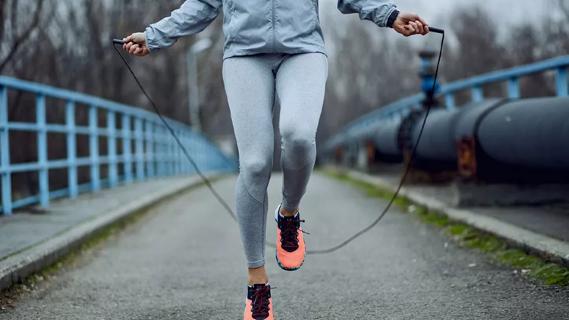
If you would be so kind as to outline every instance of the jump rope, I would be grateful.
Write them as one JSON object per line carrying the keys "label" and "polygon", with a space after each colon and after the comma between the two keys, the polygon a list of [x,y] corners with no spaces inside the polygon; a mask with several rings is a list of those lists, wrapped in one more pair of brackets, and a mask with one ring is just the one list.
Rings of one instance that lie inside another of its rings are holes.
{"label": "jump rope", "polygon": [[[125,41],[118,39],[113,39],[113,47],[116,52],[125,65],[143,94],[149,101],[158,117],[168,130],[199,177],[216,199],[224,208],[233,220],[237,223],[237,218],[236,214],[231,207],[216,190],[209,179],[200,169],[196,162],[165,118],[157,105],[148,93],[126,59],[117,48],[117,45],[123,45]],[[376,219],[372,223],[367,226],[338,244],[329,248],[317,250],[307,250],[307,254],[313,255],[322,254],[328,254],[339,250],[371,230],[381,221],[388,212],[397,198],[407,178],[416,155],[417,150],[422,137],[427,120],[432,108],[431,104],[427,104],[426,110],[417,139],[412,149],[411,154],[397,188],[384,209]],[[430,32],[442,34],[439,52],[432,88],[432,92],[435,93],[441,59],[442,59],[445,37],[445,31],[439,28],[429,27]],[[266,242],[267,246],[274,248],[274,243]],[[265,202],[262,207],[265,208]]]}

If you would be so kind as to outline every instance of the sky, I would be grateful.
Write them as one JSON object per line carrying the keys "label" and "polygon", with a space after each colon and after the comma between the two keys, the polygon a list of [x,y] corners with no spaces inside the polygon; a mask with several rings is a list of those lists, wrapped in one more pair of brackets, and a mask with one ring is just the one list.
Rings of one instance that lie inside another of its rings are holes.
{"label": "sky", "polygon": [[555,0],[394,0],[402,10],[409,10],[424,15],[426,19],[432,20],[440,18],[440,16],[451,15],[454,9],[458,6],[467,6],[473,4],[479,5],[486,9],[494,15],[494,19],[503,21],[507,23],[515,23],[531,17],[535,19],[539,19],[545,14],[548,3],[551,3]]}
{"label": "sky", "polygon": [[[398,5],[401,10],[411,11],[421,15],[431,24],[435,25],[440,19],[452,14],[453,10],[459,6],[467,6],[473,4],[477,4],[485,8],[494,15],[494,19],[503,21],[508,24],[519,22],[529,18],[537,21],[545,16],[545,14],[555,0],[392,0]],[[338,0],[321,0],[321,2],[327,2],[326,7],[334,5]]]}
{"label": "sky", "polygon": [[[518,24],[529,19],[543,25],[543,19],[549,16],[555,16],[555,12],[551,12],[553,5],[557,0],[390,0],[398,5],[400,10],[415,12],[424,18],[430,25],[445,28],[449,37],[447,38],[449,46],[458,40],[453,37],[453,32],[448,27],[449,20],[455,10],[460,7],[475,5],[481,6],[487,12],[492,15],[492,19],[498,23],[497,26],[501,22],[503,26],[498,33],[499,38],[507,35],[509,31],[508,27],[514,25]],[[359,20],[356,15],[343,15],[336,10],[337,0],[319,0],[321,5],[320,11],[325,34],[327,28],[330,24],[341,25]],[[437,37],[411,37],[408,42],[413,46],[417,48],[425,46],[425,41],[431,41],[435,46],[438,42]],[[396,33],[385,32],[386,38],[392,40],[400,37]],[[327,38],[328,46],[334,46],[334,38]],[[368,30],[376,30],[374,25],[369,25]]]}

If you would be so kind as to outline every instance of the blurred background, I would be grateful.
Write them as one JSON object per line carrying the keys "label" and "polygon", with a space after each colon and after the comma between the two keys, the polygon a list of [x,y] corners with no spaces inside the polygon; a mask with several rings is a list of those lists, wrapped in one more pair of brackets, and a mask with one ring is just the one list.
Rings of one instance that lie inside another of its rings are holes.
{"label": "blurred background", "polygon": [[[1,0],[0,5],[1,22],[0,29],[0,74],[101,97],[150,110],[150,106],[111,47],[110,39],[143,30],[146,25],[157,21],[182,4],[180,0],[153,1],[149,0],[96,1],[80,0],[68,1],[44,0]],[[513,5],[509,0],[479,1],[438,1],[436,7],[428,0],[402,0],[397,2],[401,9],[420,13],[431,25],[444,27],[449,30],[439,82],[446,83],[496,70],[522,65],[569,53],[568,23],[569,3],[563,0],[542,1],[520,0]],[[330,67],[325,107],[318,133],[319,148],[335,133],[353,120],[385,105],[419,91],[421,80],[418,74],[420,62],[418,54],[423,49],[437,49],[439,38],[434,36],[405,38],[387,29],[380,29],[370,22],[361,23],[356,15],[342,15],[336,8],[336,0],[321,0],[320,13],[329,53]],[[223,40],[221,16],[200,35],[181,40],[171,48],[141,59],[130,59],[136,71],[167,117],[190,124],[189,101],[193,95],[190,91],[187,52],[201,38],[211,39],[212,45],[197,56],[197,83],[199,92],[200,120],[205,134],[215,140],[227,151],[236,155],[232,128],[221,76]],[[22,91],[8,92],[8,113],[11,121],[33,122],[35,115],[26,108],[34,103],[35,96]],[[30,162],[38,157],[37,146],[29,132],[13,132],[11,158],[13,163]],[[520,91],[523,97],[548,96],[555,93],[555,83],[544,73],[522,78]],[[15,177],[14,188],[24,195],[35,194],[38,176],[33,172],[23,172]],[[66,156],[65,136],[51,138],[47,157],[55,160]],[[47,115],[48,120],[59,121],[64,118],[64,108],[52,107]],[[492,87],[485,91],[485,97],[505,96],[505,87]],[[78,136],[77,153],[88,155],[87,137]],[[67,176],[54,174],[49,182],[56,188],[65,186]],[[86,122],[89,112],[85,109],[77,109],[77,122]],[[466,91],[454,96],[458,105],[467,102],[470,97]],[[79,181],[88,181],[90,173],[80,168]],[[53,106],[63,106],[64,101],[54,101]],[[105,115],[99,114],[101,124]],[[276,159],[280,150],[275,147]],[[29,141],[20,146],[19,141]]]}
{"label": "blurred background", "polygon": [[[97,1],[80,0],[68,1],[42,0],[2,0],[0,7],[1,25],[0,70],[1,74],[57,86],[147,108],[148,104],[140,93],[110,46],[109,38],[143,30],[145,26],[167,15],[183,1],[172,0],[157,1],[145,0]],[[417,12],[433,25],[446,27],[450,34],[440,81],[446,82],[560,55],[569,52],[568,24],[569,2],[561,0],[532,1],[524,0],[513,2],[506,0],[484,1],[438,1],[436,8],[427,0],[397,0],[401,9]],[[369,22],[360,23],[356,15],[344,16],[335,9],[335,0],[322,0],[320,12],[330,58],[330,74],[324,112],[319,133],[319,141],[324,140],[349,121],[382,105],[418,91],[419,84],[417,51],[427,46],[436,47],[437,39],[432,37],[405,39],[391,31],[379,29]],[[148,58],[133,60],[137,71],[168,117],[188,122],[188,89],[185,54],[196,38],[191,37],[181,41],[173,47]],[[212,135],[230,135],[232,130],[220,72],[223,41],[221,17],[199,37],[210,37],[215,44],[199,58],[199,83],[201,95],[202,117],[205,132]],[[524,83],[524,95],[538,95],[553,91],[554,86],[542,86],[539,76]],[[10,109],[28,102],[23,98],[10,100]],[[25,111],[21,111],[18,117],[25,117]]]}
{"label": "blurred background", "polygon": [[[329,56],[329,76],[324,108],[317,137],[319,171],[314,174],[303,204],[309,210],[315,247],[323,248],[345,239],[377,216],[398,186],[407,164],[412,170],[392,211],[410,212],[427,224],[419,226],[406,215],[391,214],[342,258],[331,263],[323,256],[314,259],[316,268],[296,280],[314,284],[306,296],[325,294],[320,306],[300,305],[308,314],[328,310],[347,319],[365,310],[382,312],[370,317],[404,318],[467,319],[567,319],[567,288],[548,290],[517,278],[528,276],[548,285],[569,286],[569,10],[569,0],[395,0],[401,10],[416,12],[433,26],[444,28],[447,36],[436,92],[431,91],[440,35],[407,38],[336,10],[337,0],[319,0],[319,10]],[[237,228],[221,213],[223,209],[205,188],[181,194],[197,184],[196,170],[188,162],[112,47],[111,39],[142,31],[181,5],[181,0],[0,0],[0,291],[53,264],[80,243],[108,227],[112,219],[116,225],[150,207],[165,218],[143,220],[148,226],[131,233],[133,245],[123,246],[86,269],[78,269],[48,300],[41,293],[27,305],[42,318],[61,319],[61,309],[91,308],[93,317],[114,319],[125,300],[132,303],[124,319],[163,319],[172,300],[193,316],[205,284],[225,282],[230,274],[236,281],[215,286],[223,302],[213,295],[198,312],[209,311],[227,320],[237,314],[223,291],[241,286]],[[221,199],[232,199],[238,157],[221,74],[223,41],[221,15],[201,34],[180,40],[176,45],[143,58],[126,57],[197,164],[208,175],[227,178],[215,182]],[[428,106],[433,107],[413,162],[409,161]],[[277,173],[269,188],[270,200],[281,199],[281,175]],[[0,313],[19,299],[0,296]],[[14,313],[14,319],[31,319],[26,306]],[[335,318],[325,316],[288,315],[290,319]],[[356,277],[358,285],[338,295],[337,286],[352,286]],[[288,293],[289,301],[299,301],[297,287]],[[275,143],[279,143],[277,107],[275,114]],[[143,303],[134,300],[143,292],[151,298]],[[475,253],[451,245],[456,244],[479,250]],[[340,187],[331,177],[352,183]],[[353,190],[361,186],[372,200]],[[50,246],[54,238],[61,239],[61,247]],[[85,223],[100,223],[87,231]],[[181,312],[179,319],[194,319]],[[281,163],[274,161],[275,172]]]}

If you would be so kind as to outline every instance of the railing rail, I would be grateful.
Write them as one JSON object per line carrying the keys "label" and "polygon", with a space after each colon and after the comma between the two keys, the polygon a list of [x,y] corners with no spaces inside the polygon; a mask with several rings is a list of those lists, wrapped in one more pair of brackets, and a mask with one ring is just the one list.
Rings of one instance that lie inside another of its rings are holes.
{"label": "railing rail", "polygon": [[[509,69],[492,72],[441,86],[436,96],[444,96],[446,109],[456,109],[455,95],[460,92],[471,89],[471,98],[474,102],[484,100],[484,86],[503,82],[507,83],[507,97],[515,99],[520,98],[520,79],[530,75],[554,71],[556,78],[555,83],[557,96],[569,96],[569,83],[567,71],[569,64],[569,56],[559,57]],[[424,94],[420,93],[394,102],[377,110],[367,114],[351,122],[338,133],[329,139],[324,146],[325,152],[330,152],[339,146],[348,142],[364,138],[372,134],[383,121],[405,116],[414,109],[420,108],[420,104],[424,98]]]}
{"label": "railing rail", "polygon": [[[0,179],[2,206],[1,210],[4,215],[10,215],[14,209],[38,203],[43,207],[48,207],[51,199],[62,197],[75,198],[81,192],[96,191],[106,187],[110,188],[154,177],[190,174],[195,173],[157,115],[142,109],[80,93],[25,81],[8,77],[0,76]],[[234,161],[222,154],[220,150],[205,137],[195,132],[188,125],[167,118],[169,124],[192,154],[203,171],[232,171],[236,168]],[[10,156],[10,133],[19,131],[36,133],[37,139],[37,161],[29,163],[12,163]],[[35,122],[18,122],[10,121],[8,111],[8,92],[12,90],[35,94]],[[38,194],[15,199],[12,184],[13,174],[31,171],[38,174]],[[66,138],[66,159],[48,159],[49,134],[64,134]],[[46,115],[50,108],[46,98],[65,101],[65,124],[48,123]],[[67,169],[67,187],[59,190],[50,190],[50,170]],[[81,158],[77,152],[77,136],[88,136],[89,155]],[[76,121],[76,110],[79,104],[88,108],[88,125],[78,125]],[[78,168],[89,167],[89,181],[79,185]],[[107,154],[101,154],[99,147],[101,138],[107,138]],[[99,127],[99,112],[106,113],[106,127]],[[105,178],[100,175],[102,165],[108,166],[108,173]],[[118,140],[123,147],[118,150]]]}

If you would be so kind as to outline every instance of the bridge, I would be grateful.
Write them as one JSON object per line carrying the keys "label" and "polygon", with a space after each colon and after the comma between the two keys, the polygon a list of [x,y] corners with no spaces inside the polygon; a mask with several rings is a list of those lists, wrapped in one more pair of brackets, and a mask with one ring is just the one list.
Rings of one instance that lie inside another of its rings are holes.
{"label": "bridge", "polygon": [[[427,105],[433,108],[412,166],[412,174],[391,212],[376,228],[340,251],[327,255],[309,255],[302,271],[287,274],[268,264],[272,284],[277,287],[276,313],[280,319],[484,319],[566,319],[569,312],[569,217],[567,210],[568,134],[569,105],[567,72],[569,55],[438,86],[432,93],[432,56],[424,53],[422,62],[423,92],[389,104],[347,125],[324,144],[319,156],[320,167],[311,180],[303,206],[308,247],[318,250],[340,242],[372,222],[386,205],[412,152]],[[0,77],[0,162],[2,213],[0,226],[0,318],[4,319],[233,319],[242,312],[244,263],[237,227],[201,181],[158,116],[142,109],[87,95],[7,77]],[[214,142],[183,123],[167,120],[222,198],[232,203],[237,160],[221,152]],[[555,92],[549,97],[524,99],[523,78],[540,73],[555,83]],[[34,96],[35,105],[27,106],[34,119],[27,122],[11,119],[9,101],[15,91]],[[23,132],[37,151],[31,162],[13,162],[14,136]],[[278,204],[282,177],[277,172],[269,187],[270,204]],[[50,145],[58,139],[64,139],[66,156],[50,154]],[[491,86],[506,86],[502,96],[487,97],[484,90]],[[520,126],[504,127],[504,123],[521,121],[527,137],[520,142]],[[275,239],[274,224],[268,223],[268,240]],[[55,120],[54,110],[60,110],[64,120]],[[31,176],[23,187],[19,175]],[[86,123],[77,120],[80,113],[87,115]]]}

